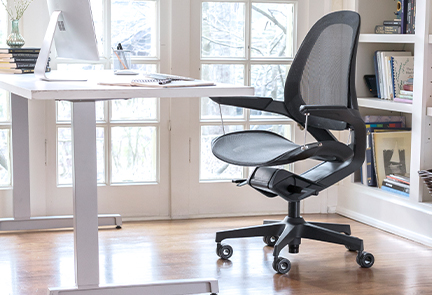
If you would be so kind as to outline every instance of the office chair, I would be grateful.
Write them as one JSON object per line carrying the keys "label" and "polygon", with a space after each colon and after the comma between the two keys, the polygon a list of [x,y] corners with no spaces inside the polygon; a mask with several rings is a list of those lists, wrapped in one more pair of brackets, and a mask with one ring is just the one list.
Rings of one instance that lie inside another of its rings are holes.
{"label": "office chair", "polygon": [[[264,221],[264,225],[216,232],[217,254],[221,259],[229,259],[233,253],[232,246],[220,244],[224,239],[262,236],[266,245],[274,247],[274,260],[272,265],[275,271],[281,274],[287,273],[291,267],[290,260],[279,256],[280,251],[288,245],[290,253],[298,253],[301,239],[304,238],[345,245],[349,251],[357,251],[356,261],[363,268],[370,268],[374,262],[374,255],[364,251],[362,239],[351,236],[350,225],[329,223],[307,222],[300,216],[300,201],[310,196],[315,195],[358,170],[364,161],[366,144],[366,136],[365,125],[359,113],[355,87],[355,66],[360,24],[360,15],[351,11],[338,11],[324,16],[313,26],[305,38],[292,64],[286,79],[284,91],[284,101],[278,101],[265,97],[211,97],[212,100],[220,104],[247,108],[285,115],[304,127],[304,131],[309,133],[315,138],[316,142],[299,145],[277,134],[268,131],[250,130],[229,133],[216,138],[212,143],[212,152],[219,159],[229,164],[256,167],[248,179],[232,180],[240,186],[247,184],[267,197],[272,198],[278,196],[288,201],[288,216],[282,221]],[[287,164],[306,159],[313,159],[320,162],[313,168],[299,175],[273,166]],[[348,143],[339,142],[332,134],[332,130],[350,130],[350,138]]]}

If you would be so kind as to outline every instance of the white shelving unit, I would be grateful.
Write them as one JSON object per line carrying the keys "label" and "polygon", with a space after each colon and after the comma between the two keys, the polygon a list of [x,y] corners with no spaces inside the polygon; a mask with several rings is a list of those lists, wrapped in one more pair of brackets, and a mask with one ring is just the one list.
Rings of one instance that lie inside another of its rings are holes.
{"label": "white shelving unit", "polygon": [[[357,57],[357,65],[356,82],[359,108],[362,114],[406,115],[408,126],[412,128],[410,179],[410,194],[409,198],[387,192],[354,182],[350,179],[344,180],[339,186],[337,212],[347,216],[394,233],[420,242],[432,246],[432,199],[418,174],[418,170],[432,169],[432,86],[431,82],[432,72],[431,68],[432,44],[432,22],[428,21],[432,14],[432,0],[416,1],[416,33],[411,35],[404,34],[386,35],[374,34],[374,28],[385,20],[393,20],[396,9],[396,1],[390,0],[346,0],[345,4],[347,9],[354,9],[361,15],[362,25]],[[364,75],[374,74],[373,55],[376,50],[407,50],[412,52],[414,56],[414,97],[413,104],[404,104],[372,97],[363,80]]]}
{"label": "white shelving unit", "polygon": [[359,40],[360,43],[402,43],[400,42],[407,43],[415,43],[415,36],[413,35],[402,35],[396,34],[394,35],[390,34],[386,35],[380,34],[366,34],[366,33],[360,35]]}
{"label": "white shelving unit", "polygon": [[360,107],[367,108],[397,112],[412,114],[412,106],[411,104],[395,102],[376,98],[358,98],[358,103]]}

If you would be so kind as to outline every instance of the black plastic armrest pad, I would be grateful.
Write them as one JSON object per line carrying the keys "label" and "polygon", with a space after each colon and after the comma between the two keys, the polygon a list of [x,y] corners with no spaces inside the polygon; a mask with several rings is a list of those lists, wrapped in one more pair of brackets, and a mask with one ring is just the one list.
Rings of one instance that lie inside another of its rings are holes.
{"label": "black plastic armrest pad", "polygon": [[273,100],[274,99],[266,97],[246,96],[236,96],[232,97],[211,97],[209,98],[219,104],[234,106],[247,108],[259,110],[265,110],[266,108]]}
{"label": "black plastic armrest pad", "polygon": [[278,101],[268,97],[244,96],[237,96],[233,97],[209,97],[214,101],[220,104],[240,107],[257,110],[265,111],[273,113],[280,114],[285,116],[290,117],[288,112],[283,101]]}
{"label": "black plastic armrest pad", "polygon": [[[300,112],[304,114],[308,113],[312,114],[313,111],[313,113],[322,112],[331,112],[343,110],[347,110],[349,109],[345,106],[341,105],[303,105],[301,106],[300,107]],[[318,114],[313,114],[316,115]]]}

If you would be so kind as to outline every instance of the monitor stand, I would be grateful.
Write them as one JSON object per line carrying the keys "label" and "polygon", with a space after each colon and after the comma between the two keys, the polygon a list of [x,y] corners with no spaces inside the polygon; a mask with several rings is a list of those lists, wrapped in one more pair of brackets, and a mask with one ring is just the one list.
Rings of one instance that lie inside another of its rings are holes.
{"label": "monitor stand", "polygon": [[58,21],[62,12],[60,11],[54,11],[51,16],[41,48],[38,57],[35,67],[34,73],[36,77],[42,80],[47,81],[87,81],[87,79],[83,79],[82,77],[78,78],[72,76],[49,75],[49,77],[46,76],[46,69],[52,44],[56,30]]}

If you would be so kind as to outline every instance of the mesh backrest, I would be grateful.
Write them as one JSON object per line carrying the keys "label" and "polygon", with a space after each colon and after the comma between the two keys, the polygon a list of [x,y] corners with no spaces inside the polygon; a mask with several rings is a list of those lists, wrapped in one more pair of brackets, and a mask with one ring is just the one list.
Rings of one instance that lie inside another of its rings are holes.
{"label": "mesh backrest", "polygon": [[[285,102],[289,111],[293,118],[300,123],[304,123],[305,116],[299,112],[299,106],[304,105],[343,105],[349,107],[357,108],[354,73],[356,52],[360,19],[357,13],[349,11],[341,11],[326,15],[312,27],[299,50],[288,75],[285,90]],[[307,122],[312,126],[324,129],[332,129],[341,130],[346,128],[346,123],[313,117]]]}
{"label": "mesh backrest", "polygon": [[[311,105],[347,105],[348,101],[349,65],[351,49],[351,42],[352,30],[349,26],[341,24],[337,24],[328,27],[321,33],[308,57],[303,72],[300,84],[300,94],[306,104]],[[351,33],[343,34],[343,30],[351,31]]]}

